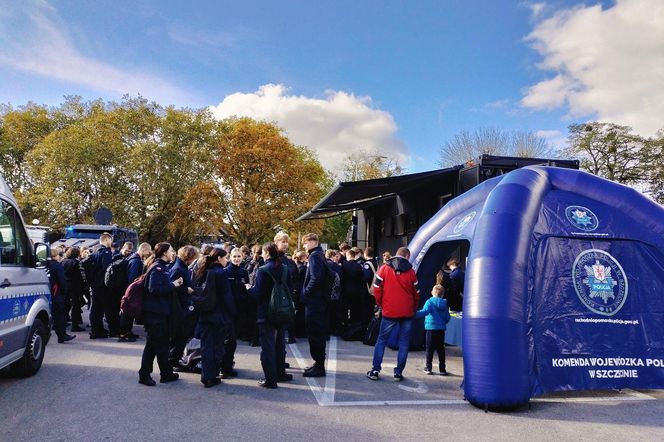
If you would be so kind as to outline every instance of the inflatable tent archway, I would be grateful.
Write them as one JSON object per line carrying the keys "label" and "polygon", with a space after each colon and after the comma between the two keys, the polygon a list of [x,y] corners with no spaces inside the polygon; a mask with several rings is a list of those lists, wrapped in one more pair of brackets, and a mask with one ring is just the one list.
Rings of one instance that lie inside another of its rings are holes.
{"label": "inflatable tent archway", "polygon": [[664,388],[664,208],[632,189],[581,171],[549,167],[525,167],[485,182],[451,201],[420,229],[409,245],[414,268],[425,283],[421,285],[423,293],[430,288],[432,276],[442,266],[447,242],[465,240],[470,242],[464,298],[463,335],[465,397],[474,405],[496,409],[515,407],[527,403],[531,397],[548,391],[620,388]]}

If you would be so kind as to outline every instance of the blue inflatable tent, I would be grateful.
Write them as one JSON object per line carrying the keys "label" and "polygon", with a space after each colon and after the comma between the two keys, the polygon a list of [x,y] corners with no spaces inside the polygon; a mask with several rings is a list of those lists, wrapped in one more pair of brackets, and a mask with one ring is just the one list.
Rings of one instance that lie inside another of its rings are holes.
{"label": "blue inflatable tent", "polygon": [[421,228],[410,243],[411,257],[423,294],[428,293],[436,273],[449,255],[462,242],[469,242],[463,310],[464,394],[473,405],[495,409],[508,409],[527,403],[531,397],[550,391],[622,388],[664,388],[664,208],[632,189],[578,170],[549,167],[527,167],[487,181],[451,201]]}

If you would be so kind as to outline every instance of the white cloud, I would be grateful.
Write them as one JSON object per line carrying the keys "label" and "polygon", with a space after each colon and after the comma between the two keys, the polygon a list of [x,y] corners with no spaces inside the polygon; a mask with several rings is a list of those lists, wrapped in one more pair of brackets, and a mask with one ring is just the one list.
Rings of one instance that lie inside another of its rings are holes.
{"label": "white cloud", "polygon": [[664,2],[660,0],[619,0],[611,8],[603,9],[601,5],[576,7],[557,11],[552,16],[537,23],[526,40],[544,57],[538,67],[544,70],[554,72],[553,76],[529,87],[522,100],[522,105],[534,109],[553,109],[565,106],[571,118],[590,118],[632,126],[638,134],[651,135],[664,126],[664,26]]}
{"label": "white cloud", "polygon": [[[68,26],[58,15],[56,9],[45,2],[28,2],[13,10],[8,7],[0,17],[0,36],[3,42],[0,46],[0,63],[18,70],[38,75],[50,79],[67,82],[101,92],[122,95],[126,94],[135,95],[140,94],[147,98],[160,101],[165,104],[187,104],[192,98],[191,94],[181,89],[169,81],[137,68],[122,69],[106,62],[83,55],[72,42],[68,32]],[[76,92],[64,91],[68,94]]]}
{"label": "white cloud", "polygon": [[236,93],[226,96],[219,105],[210,107],[213,114],[220,119],[236,116],[245,116],[259,120],[274,121],[283,129],[292,142],[312,148],[316,151],[322,164],[329,169],[336,170],[346,155],[355,151],[359,148],[378,151],[397,159],[403,164],[407,161],[405,144],[396,137],[397,127],[391,115],[373,107],[371,97],[358,97],[349,93],[338,91],[326,91],[326,98],[314,98],[303,96],[290,95],[284,85],[267,84],[260,87],[258,91],[251,93]]}
{"label": "white cloud", "polygon": [[536,18],[540,16],[543,12],[547,6],[545,2],[542,2],[538,3],[524,3],[523,5],[530,9],[532,18]]}
{"label": "white cloud", "polygon": [[537,137],[545,139],[554,149],[558,150],[562,149],[566,146],[567,140],[565,134],[558,130],[540,130],[535,133]]}

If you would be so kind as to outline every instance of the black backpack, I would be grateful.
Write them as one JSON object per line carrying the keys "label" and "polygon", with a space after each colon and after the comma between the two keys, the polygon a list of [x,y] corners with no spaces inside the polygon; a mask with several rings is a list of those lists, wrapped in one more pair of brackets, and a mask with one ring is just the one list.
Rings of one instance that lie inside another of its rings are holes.
{"label": "black backpack", "polygon": [[338,273],[332,270],[327,266],[326,270],[325,283],[325,292],[327,299],[327,301],[332,303],[339,302],[341,298],[341,281]]}
{"label": "black backpack", "polygon": [[217,300],[216,297],[216,281],[214,271],[210,270],[207,270],[205,280],[201,282],[195,283],[194,292],[192,296],[192,302],[195,309],[201,312],[210,312],[215,308]]}
{"label": "black backpack", "polygon": [[118,258],[109,265],[104,276],[104,284],[110,288],[126,288],[128,284],[128,263],[126,258]]}
{"label": "black backpack", "polygon": [[295,315],[295,307],[287,286],[288,270],[286,266],[283,266],[281,278],[278,282],[267,269],[260,268],[259,271],[264,271],[273,280],[273,287],[271,293],[267,311],[267,319],[269,323],[278,327],[286,327],[290,326],[294,323]]}

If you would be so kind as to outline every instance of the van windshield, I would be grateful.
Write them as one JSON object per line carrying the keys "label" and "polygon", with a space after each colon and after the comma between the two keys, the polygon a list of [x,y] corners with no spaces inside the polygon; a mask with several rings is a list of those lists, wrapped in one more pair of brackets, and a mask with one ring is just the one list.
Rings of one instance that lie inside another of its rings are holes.
{"label": "van windshield", "polygon": [[73,230],[67,230],[65,235],[65,239],[98,239],[100,235],[106,231],[79,230],[71,229]]}

